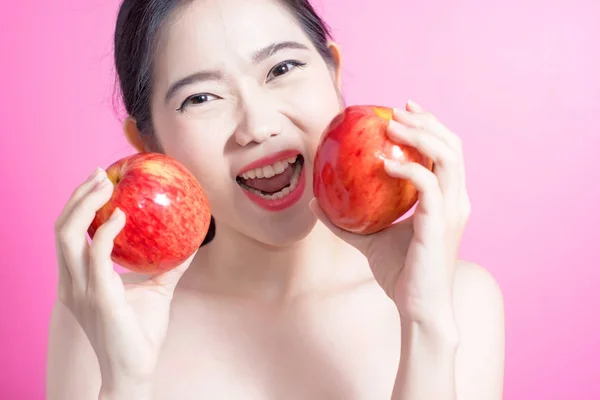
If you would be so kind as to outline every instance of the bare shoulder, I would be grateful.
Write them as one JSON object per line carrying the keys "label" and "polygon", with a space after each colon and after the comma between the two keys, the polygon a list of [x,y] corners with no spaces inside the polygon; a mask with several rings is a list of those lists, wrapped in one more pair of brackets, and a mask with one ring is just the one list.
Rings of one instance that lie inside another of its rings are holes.
{"label": "bare shoulder", "polygon": [[487,269],[473,262],[460,261],[456,271],[454,286],[454,303],[455,315],[462,335],[465,339],[481,341],[485,337],[489,340],[502,340],[504,325],[504,302],[501,289],[497,281]]}
{"label": "bare shoulder", "polygon": [[460,346],[457,354],[456,377],[458,399],[498,400],[502,398],[503,386],[505,339],[504,310],[504,300],[499,284],[490,272],[482,266],[472,262],[461,261],[456,271],[454,287],[454,309],[460,337]]}
{"label": "bare shoulder", "polygon": [[463,311],[478,312],[496,312],[503,313],[503,297],[501,289],[498,283],[492,274],[484,267],[474,262],[460,260],[457,266],[454,284],[454,298],[457,312]]}

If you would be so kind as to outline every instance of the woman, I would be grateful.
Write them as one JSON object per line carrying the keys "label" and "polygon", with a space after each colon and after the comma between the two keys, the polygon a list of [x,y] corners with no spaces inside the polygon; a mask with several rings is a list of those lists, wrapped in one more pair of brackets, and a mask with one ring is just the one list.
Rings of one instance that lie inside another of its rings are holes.
{"label": "woman", "polygon": [[[503,360],[503,314],[501,293],[492,277],[476,264],[457,260],[457,251],[469,211],[459,139],[431,115],[412,101],[396,112],[388,130],[391,139],[413,145],[436,161],[435,174],[413,164],[387,163],[386,172],[394,177],[411,179],[419,189],[421,201],[412,219],[373,235],[359,236],[338,230],[327,221],[311,198],[311,164],[320,134],[343,106],[340,83],[341,51],[306,0],[234,0],[161,1],[124,0],[118,17],[115,40],[116,66],[128,117],[123,126],[128,139],[140,151],[161,151],[181,161],[199,180],[210,200],[217,233],[179,268],[159,276],[117,275],[110,260],[112,241],[125,224],[125,215],[117,210],[89,245],[85,233],[95,213],[111,196],[112,186],[99,169],[75,191],[55,224],[59,265],[59,297],[52,315],[48,362],[48,399],[323,399],[482,400],[502,398]],[[244,176],[239,175],[250,163],[291,149],[282,161],[288,179],[259,179],[269,172],[259,168]],[[280,197],[296,195],[299,200],[278,211],[267,210],[247,196],[278,192]],[[305,187],[289,182],[306,178]]]}

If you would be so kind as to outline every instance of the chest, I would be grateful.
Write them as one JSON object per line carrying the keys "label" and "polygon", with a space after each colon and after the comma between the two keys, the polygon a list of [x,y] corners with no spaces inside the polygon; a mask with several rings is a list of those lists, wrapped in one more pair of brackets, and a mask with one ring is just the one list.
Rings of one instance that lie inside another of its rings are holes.
{"label": "chest", "polygon": [[273,311],[259,308],[186,303],[174,306],[170,329],[160,361],[157,385],[157,399],[202,399],[293,400],[297,399],[332,400],[373,400],[389,398],[395,378],[400,352],[400,337],[397,316],[384,299],[366,297],[362,302],[348,299],[343,303],[323,303],[317,308],[310,306]]}

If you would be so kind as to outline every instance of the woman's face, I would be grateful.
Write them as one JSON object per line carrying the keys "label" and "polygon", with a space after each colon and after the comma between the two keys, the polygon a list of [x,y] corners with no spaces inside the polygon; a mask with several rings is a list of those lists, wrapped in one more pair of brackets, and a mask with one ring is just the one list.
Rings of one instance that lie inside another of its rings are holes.
{"label": "woman's face", "polygon": [[274,245],[285,245],[300,239],[310,232],[316,221],[307,205],[312,196],[312,166],[313,154],[320,135],[343,105],[337,86],[337,72],[327,65],[290,13],[274,0],[197,0],[180,8],[170,19],[162,33],[155,59],[154,84],[152,105],[153,123],[157,138],[165,153],[181,161],[198,179],[208,196],[215,219],[259,241]]}

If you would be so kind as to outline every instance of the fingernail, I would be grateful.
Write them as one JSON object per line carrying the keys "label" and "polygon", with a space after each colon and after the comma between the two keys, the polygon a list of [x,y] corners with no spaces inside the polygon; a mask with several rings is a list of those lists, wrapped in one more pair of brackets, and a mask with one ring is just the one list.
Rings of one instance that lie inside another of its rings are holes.
{"label": "fingernail", "polygon": [[402,109],[398,108],[393,108],[393,112],[397,115],[405,115],[406,113],[406,111]]}
{"label": "fingernail", "polygon": [[123,215],[123,211],[119,208],[117,208],[119,207],[115,208],[110,218],[110,220],[114,220],[122,216]]}
{"label": "fingernail", "polygon": [[407,104],[411,109],[419,111],[423,109],[422,108],[418,103],[414,101],[409,99],[407,102]]}
{"label": "fingernail", "polygon": [[393,161],[388,159],[385,159],[384,162],[384,168],[389,171],[392,170],[394,170],[394,167],[398,164]]}
{"label": "fingernail", "polygon": [[105,174],[98,174],[96,178],[97,181],[94,187],[95,190],[99,190],[109,185],[111,182]]}
{"label": "fingernail", "polygon": [[92,180],[97,177],[102,170],[100,167],[96,167],[96,169],[89,175],[88,180]]}

